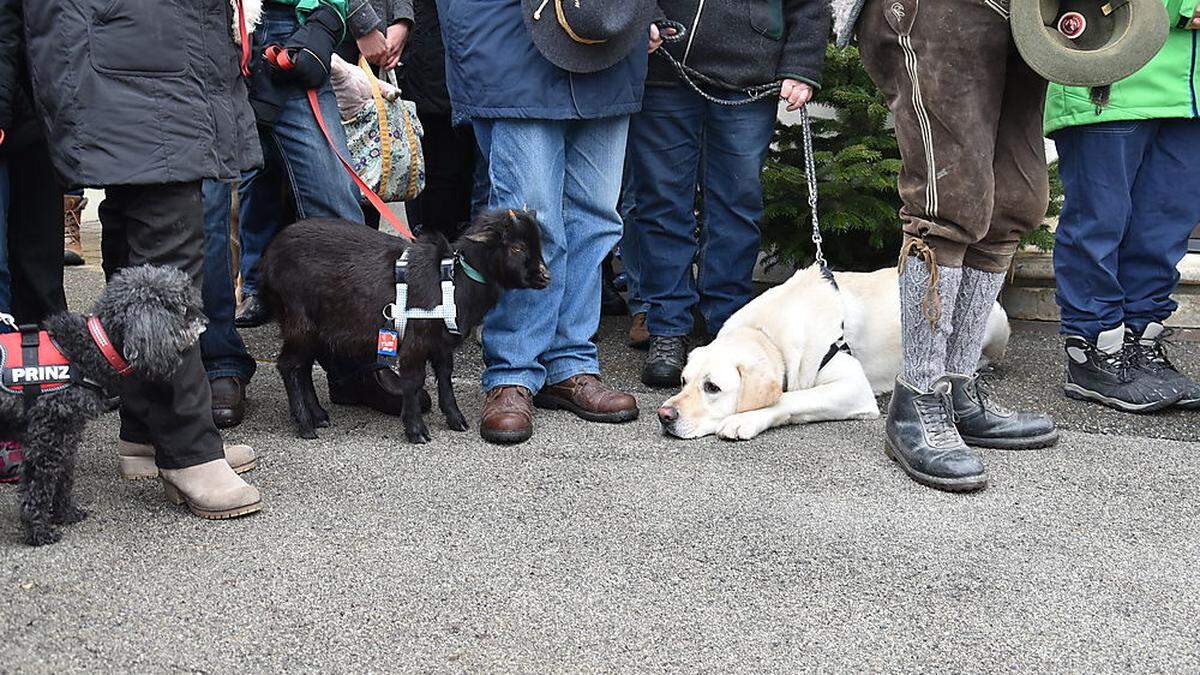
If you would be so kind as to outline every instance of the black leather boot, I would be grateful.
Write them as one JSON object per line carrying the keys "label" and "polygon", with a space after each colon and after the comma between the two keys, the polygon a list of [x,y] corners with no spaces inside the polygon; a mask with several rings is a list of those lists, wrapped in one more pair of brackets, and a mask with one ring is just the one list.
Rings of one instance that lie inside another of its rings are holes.
{"label": "black leather boot", "polygon": [[914,481],[936,489],[955,492],[968,492],[986,488],[988,481],[985,466],[979,454],[964,443],[955,426],[953,418],[952,384],[944,377],[936,381],[929,392],[918,391],[902,379],[897,378],[887,417],[885,451]]}
{"label": "black leather boot", "polygon": [[234,323],[237,328],[250,328],[262,326],[271,320],[270,312],[265,304],[255,295],[248,295],[243,300],[236,313]]}
{"label": "black leather boot", "polygon": [[644,384],[652,387],[675,388],[680,386],[682,371],[686,364],[687,354],[686,339],[681,336],[650,336],[649,352],[641,373],[641,379]]}
{"label": "black leather boot", "polygon": [[978,375],[947,374],[944,379],[952,385],[952,398],[955,423],[961,437],[966,444],[978,447],[1019,450],[1049,447],[1057,443],[1059,435],[1053,420],[1046,414],[1038,413],[1014,412],[992,401],[986,388],[980,384]]}

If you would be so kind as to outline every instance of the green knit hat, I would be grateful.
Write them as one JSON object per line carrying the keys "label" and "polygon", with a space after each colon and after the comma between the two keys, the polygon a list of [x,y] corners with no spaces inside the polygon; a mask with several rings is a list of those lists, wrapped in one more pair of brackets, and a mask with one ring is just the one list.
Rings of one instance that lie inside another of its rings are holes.
{"label": "green knit hat", "polygon": [[1133,74],[1153,58],[1166,42],[1169,25],[1163,0],[1011,0],[1011,28],[1017,48],[1028,64],[1038,73],[1051,82],[1068,85],[1096,87],[1110,84]]}

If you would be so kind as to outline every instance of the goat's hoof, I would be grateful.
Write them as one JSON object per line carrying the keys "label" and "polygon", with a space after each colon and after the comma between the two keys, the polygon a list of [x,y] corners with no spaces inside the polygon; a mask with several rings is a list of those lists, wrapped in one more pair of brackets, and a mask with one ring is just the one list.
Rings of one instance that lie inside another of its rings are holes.
{"label": "goat's hoof", "polygon": [[432,439],[427,429],[422,427],[423,428],[414,428],[405,432],[407,440],[411,443],[416,444],[424,444],[430,442]]}
{"label": "goat's hoof", "polygon": [[39,546],[51,544],[58,542],[61,538],[61,533],[56,530],[49,528],[40,528],[27,532],[26,543],[31,546]]}
{"label": "goat's hoof", "polygon": [[314,440],[318,438],[317,432],[313,429],[298,429],[298,435],[301,439],[310,440]]}
{"label": "goat's hoof", "polygon": [[77,507],[71,507],[54,514],[53,523],[61,525],[72,525],[81,522],[87,518],[89,514],[84,510]]}
{"label": "goat's hoof", "polygon": [[461,412],[456,411],[446,415],[447,426],[452,430],[460,432],[469,430],[469,425],[464,416]]}
{"label": "goat's hoof", "polygon": [[318,407],[311,413],[313,421],[313,426],[316,428],[329,428],[331,425],[330,417],[328,412],[322,408]]}

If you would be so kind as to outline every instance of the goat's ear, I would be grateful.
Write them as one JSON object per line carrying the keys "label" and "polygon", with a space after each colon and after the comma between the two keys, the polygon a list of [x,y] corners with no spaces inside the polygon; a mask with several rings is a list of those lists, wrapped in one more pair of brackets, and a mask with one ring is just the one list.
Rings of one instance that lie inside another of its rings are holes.
{"label": "goat's ear", "polygon": [[477,243],[491,245],[496,244],[499,240],[499,236],[498,232],[491,228],[487,228],[474,233],[466,235],[466,239]]}

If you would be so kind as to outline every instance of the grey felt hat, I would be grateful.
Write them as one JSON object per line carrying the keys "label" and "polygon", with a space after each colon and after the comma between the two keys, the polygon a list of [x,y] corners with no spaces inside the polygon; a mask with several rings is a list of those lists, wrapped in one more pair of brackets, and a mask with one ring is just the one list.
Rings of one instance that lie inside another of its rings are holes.
{"label": "grey felt hat", "polygon": [[1167,39],[1169,24],[1163,0],[1011,0],[1011,28],[1017,48],[1028,64],[1047,80],[1061,84],[1093,87],[1111,84],[1136,72],[1156,55]]}
{"label": "grey felt hat", "polygon": [[535,45],[542,55],[557,66],[571,72],[584,73],[597,72],[617,63],[648,39],[649,25],[656,15],[656,3],[646,0],[522,0],[523,17]]}

